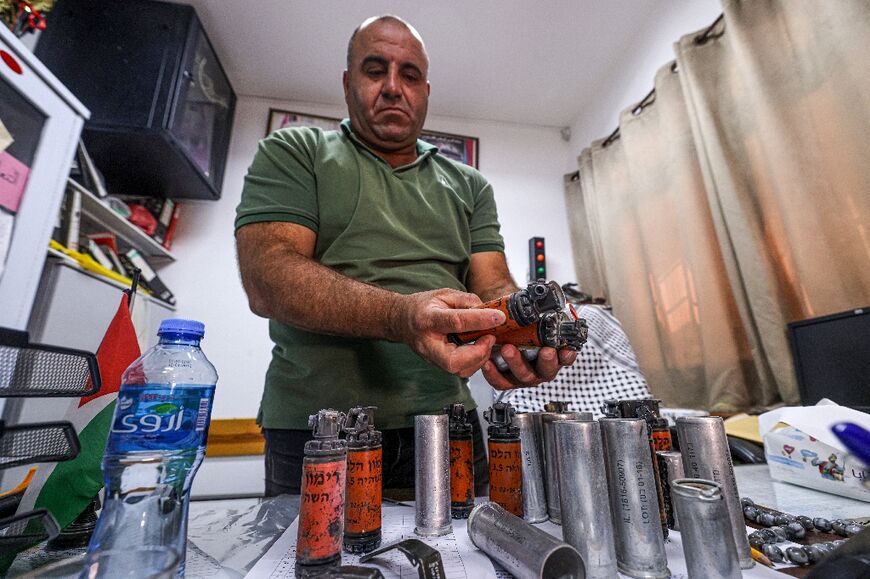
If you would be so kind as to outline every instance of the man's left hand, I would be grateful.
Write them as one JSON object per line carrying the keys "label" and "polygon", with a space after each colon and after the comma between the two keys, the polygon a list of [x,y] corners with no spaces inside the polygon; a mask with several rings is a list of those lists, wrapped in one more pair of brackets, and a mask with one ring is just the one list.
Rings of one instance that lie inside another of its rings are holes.
{"label": "man's left hand", "polygon": [[554,379],[562,366],[570,366],[576,360],[577,352],[567,349],[557,350],[549,347],[541,348],[537,358],[534,362],[528,362],[516,346],[508,344],[501,347],[500,353],[508,366],[508,372],[500,372],[492,360],[487,361],[482,369],[485,378],[496,390],[505,390],[517,388],[534,386]]}

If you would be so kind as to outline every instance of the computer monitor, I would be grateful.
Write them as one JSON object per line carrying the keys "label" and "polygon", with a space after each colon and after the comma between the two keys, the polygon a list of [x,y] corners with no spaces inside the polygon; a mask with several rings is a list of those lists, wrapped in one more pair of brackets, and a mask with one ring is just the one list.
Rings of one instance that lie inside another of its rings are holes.
{"label": "computer monitor", "polygon": [[802,404],[813,405],[823,398],[828,398],[839,404],[870,413],[870,307],[799,321],[788,324],[788,332]]}

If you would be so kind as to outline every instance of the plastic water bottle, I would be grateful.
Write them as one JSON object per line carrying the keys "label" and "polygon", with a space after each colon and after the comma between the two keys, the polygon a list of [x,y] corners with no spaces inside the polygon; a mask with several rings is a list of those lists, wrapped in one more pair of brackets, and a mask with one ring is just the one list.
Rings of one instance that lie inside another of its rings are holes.
{"label": "plastic water bottle", "polygon": [[102,466],[105,484],[104,505],[89,546],[89,552],[145,546],[162,546],[176,549],[180,557],[178,576],[183,576],[189,495],[193,478],[204,457],[217,373],[200,348],[205,326],[196,320],[168,319],[160,324],[158,344],[134,361],[123,374]]}

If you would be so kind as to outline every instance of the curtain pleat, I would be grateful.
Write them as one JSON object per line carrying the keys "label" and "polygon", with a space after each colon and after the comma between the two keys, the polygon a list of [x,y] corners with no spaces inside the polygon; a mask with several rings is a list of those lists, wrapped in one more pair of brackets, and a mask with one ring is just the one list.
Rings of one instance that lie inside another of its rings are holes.
{"label": "curtain pleat", "polygon": [[580,290],[595,297],[606,297],[606,290],[588,220],[586,202],[584,198],[579,171],[564,177],[565,196],[571,237],[576,277]]}

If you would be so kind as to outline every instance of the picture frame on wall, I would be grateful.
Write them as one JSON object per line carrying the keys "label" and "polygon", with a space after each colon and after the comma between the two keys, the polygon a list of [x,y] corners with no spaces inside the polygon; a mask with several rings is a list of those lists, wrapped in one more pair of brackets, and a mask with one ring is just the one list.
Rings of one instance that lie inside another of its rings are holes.
{"label": "picture frame on wall", "polygon": [[[439,148],[439,153],[451,159],[468,165],[477,168],[479,157],[479,138],[425,130],[421,134],[420,139]],[[289,127],[316,127],[325,130],[340,130],[340,119],[290,111],[270,109],[266,136],[279,129]]]}

